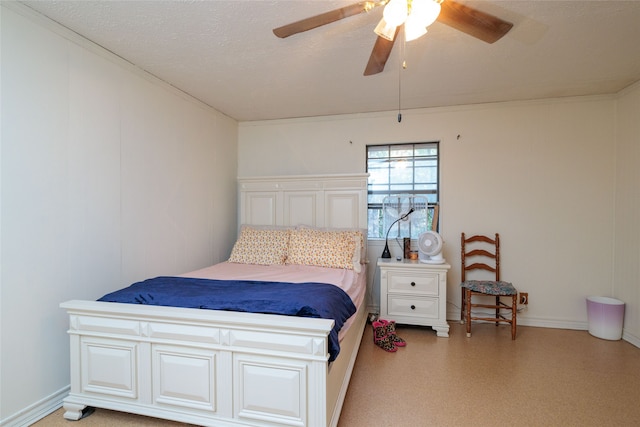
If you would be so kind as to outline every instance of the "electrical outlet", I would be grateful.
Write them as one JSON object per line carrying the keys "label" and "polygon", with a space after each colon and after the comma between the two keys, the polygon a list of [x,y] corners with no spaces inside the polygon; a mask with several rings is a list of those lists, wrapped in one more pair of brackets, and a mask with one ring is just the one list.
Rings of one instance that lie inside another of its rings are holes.
{"label": "electrical outlet", "polygon": [[527,305],[529,301],[528,297],[528,293],[522,293],[522,291],[519,295],[519,304],[522,305]]}

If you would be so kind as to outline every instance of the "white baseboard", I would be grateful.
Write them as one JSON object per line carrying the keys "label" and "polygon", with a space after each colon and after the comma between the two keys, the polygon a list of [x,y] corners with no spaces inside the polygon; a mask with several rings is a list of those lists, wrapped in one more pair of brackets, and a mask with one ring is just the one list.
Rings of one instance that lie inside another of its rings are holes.
{"label": "white baseboard", "polygon": [[[582,330],[588,330],[589,328],[588,321],[574,321],[563,319],[548,319],[525,317],[518,316],[517,322],[518,326],[525,326],[551,328],[559,329]],[[623,329],[622,339],[639,348],[640,348],[640,337],[637,336],[630,333],[625,329]],[[459,309],[455,310],[448,310],[447,315],[447,321],[452,322],[460,322],[460,314]]]}
{"label": "white baseboard", "polygon": [[26,427],[38,421],[62,406],[63,400],[68,394],[70,390],[70,386],[68,385],[60,390],[16,413],[0,421],[0,426],[5,427]]}
{"label": "white baseboard", "polygon": [[639,337],[628,332],[624,329],[623,328],[623,332],[622,339],[626,341],[639,348],[640,348],[640,337]]}

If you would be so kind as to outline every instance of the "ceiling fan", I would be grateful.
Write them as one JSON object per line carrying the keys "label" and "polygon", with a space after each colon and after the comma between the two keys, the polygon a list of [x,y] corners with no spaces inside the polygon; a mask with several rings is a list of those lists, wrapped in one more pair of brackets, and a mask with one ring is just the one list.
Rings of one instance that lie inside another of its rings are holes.
{"label": "ceiling fan", "polygon": [[[274,29],[274,34],[280,38],[284,38],[352,16],[369,11],[380,6],[385,6],[384,14],[375,31],[378,35],[364,72],[365,76],[376,74],[382,72],[390,54],[400,29],[404,28],[406,36],[409,32],[409,21],[414,9],[419,5],[425,3],[431,10],[432,15],[429,23],[422,28],[423,32],[417,37],[426,33],[426,27],[436,20],[458,30],[488,43],[493,43],[501,38],[512,28],[513,24],[492,15],[480,11],[452,0],[374,0],[359,2],[291,23]],[[403,16],[396,26],[388,16],[387,9],[398,11],[398,7]]]}

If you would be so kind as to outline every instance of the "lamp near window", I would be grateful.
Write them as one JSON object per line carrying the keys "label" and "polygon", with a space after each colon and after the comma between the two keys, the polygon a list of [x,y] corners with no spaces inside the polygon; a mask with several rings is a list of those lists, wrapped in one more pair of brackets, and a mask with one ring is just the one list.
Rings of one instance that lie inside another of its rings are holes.
{"label": "lamp near window", "polygon": [[406,220],[414,211],[414,210],[413,206],[409,211],[393,222],[389,228],[386,234],[385,243],[385,245],[381,258],[391,258],[391,256],[388,244],[388,236],[390,231],[396,223],[397,223],[402,220]]}

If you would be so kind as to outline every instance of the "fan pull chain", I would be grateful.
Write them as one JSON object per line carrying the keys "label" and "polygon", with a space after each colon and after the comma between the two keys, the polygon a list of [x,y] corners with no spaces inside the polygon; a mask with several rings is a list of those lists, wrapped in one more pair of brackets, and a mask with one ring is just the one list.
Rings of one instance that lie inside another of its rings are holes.
{"label": "fan pull chain", "polygon": [[402,119],[401,106],[401,77],[402,69],[401,67],[399,71],[398,86],[398,114],[397,118],[399,124],[400,123]]}
{"label": "fan pull chain", "polygon": [[399,63],[398,86],[398,114],[397,119],[399,124],[402,120],[401,105],[401,91],[402,87],[401,83],[402,75],[403,70],[406,69],[405,51],[406,43],[405,37],[402,37],[402,43],[400,47]]}

